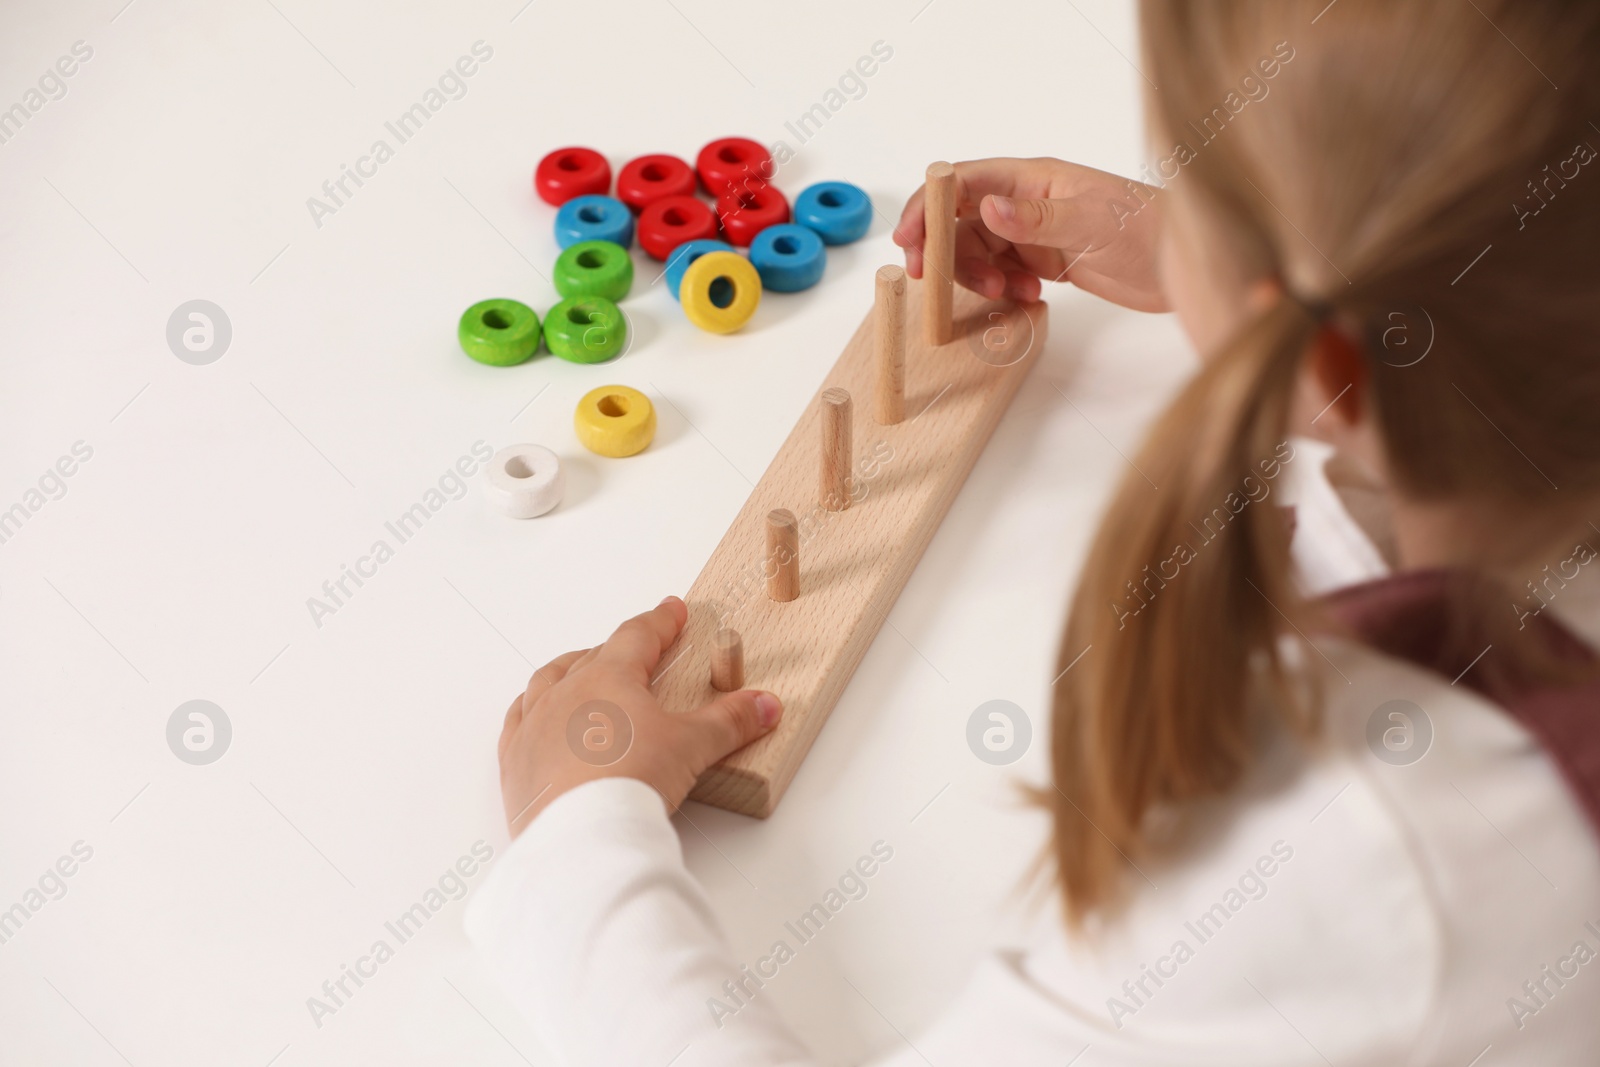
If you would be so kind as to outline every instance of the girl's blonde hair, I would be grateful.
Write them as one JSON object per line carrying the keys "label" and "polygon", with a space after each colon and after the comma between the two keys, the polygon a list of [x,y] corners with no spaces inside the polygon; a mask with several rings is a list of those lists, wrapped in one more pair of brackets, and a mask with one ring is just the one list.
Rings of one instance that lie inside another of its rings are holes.
{"label": "girl's blonde hair", "polygon": [[1087,558],[1060,649],[1053,713],[1053,787],[1039,795],[1054,812],[1054,856],[1071,924],[1115,902],[1130,862],[1157,850],[1163,817],[1235,785],[1252,760],[1265,713],[1305,735],[1316,729],[1316,710],[1280,655],[1279,638],[1297,636],[1304,614],[1288,574],[1286,518],[1251,489],[1281,472],[1291,402],[1304,352],[1325,323],[1356,341],[1395,488],[1416,499],[1463,496],[1539,508],[1600,489],[1600,170],[1592,146],[1600,146],[1600,6],[1589,0],[1338,0],[1142,0],[1143,70],[1155,87],[1147,106],[1163,167],[1162,210],[1246,279],[1277,278],[1288,293],[1212,355],[1157,422],[1115,495]]}

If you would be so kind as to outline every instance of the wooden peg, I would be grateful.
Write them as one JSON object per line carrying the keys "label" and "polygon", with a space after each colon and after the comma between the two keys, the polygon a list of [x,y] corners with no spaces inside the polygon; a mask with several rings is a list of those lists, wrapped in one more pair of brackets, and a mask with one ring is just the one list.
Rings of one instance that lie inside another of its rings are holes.
{"label": "wooden peg", "polygon": [[[1033,359],[991,363],[967,356],[965,343],[936,348],[925,341],[920,310],[910,310],[928,291],[920,281],[905,284],[907,323],[904,337],[909,389],[931,395],[949,388],[926,418],[907,414],[898,425],[883,427],[859,410],[851,514],[824,512],[817,504],[819,426],[813,396],[685,597],[694,608],[682,632],[660,661],[667,665],[684,656],[690,663],[662,671],[653,689],[666,712],[689,712],[717,693],[709,684],[717,629],[735,625],[747,647],[745,684],[782,695],[785,725],[779,731],[720,760],[701,775],[691,795],[696,800],[762,819],[774,812],[849,682],[1012,401],[1032,371]],[[866,394],[878,379],[876,309],[865,316],[819,389],[844,387],[856,403],[876,408]],[[769,510],[788,501],[808,524],[803,530],[780,512],[780,538],[791,535],[805,552],[804,593],[794,603],[774,603],[763,590],[768,576],[777,577],[783,552],[767,565]],[[958,328],[996,312],[1022,321],[1015,304],[956,287],[953,308]],[[1028,309],[1034,349],[1045,347],[1050,310],[1041,303]],[[908,395],[907,409],[922,406]]]}
{"label": "wooden peg", "polygon": [[885,265],[876,272],[874,323],[876,372],[875,409],[876,421],[883,425],[892,425],[903,421],[905,413],[905,273],[903,267],[896,265]]}
{"label": "wooden peg", "polygon": [[953,284],[956,220],[956,182],[954,167],[946,162],[935,162],[927,167],[924,206],[925,216],[924,273],[923,277],[926,296],[924,305],[925,335],[930,344],[941,345],[953,340]]}
{"label": "wooden peg", "polygon": [[820,504],[829,511],[841,511],[848,508],[850,501],[849,478],[853,461],[852,434],[853,405],[849,392],[841,388],[833,387],[823,391],[820,396],[822,412],[821,427]]}
{"label": "wooden peg", "polygon": [[799,593],[799,548],[798,525],[795,515],[787,509],[775,509],[768,513],[766,545],[767,592],[770,599],[780,602],[794,601]]}
{"label": "wooden peg", "polygon": [[723,628],[716,631],[712,641],[711,684],[717,691],[728,692],[744,688],[744,669],[741,636],[737,631]]}

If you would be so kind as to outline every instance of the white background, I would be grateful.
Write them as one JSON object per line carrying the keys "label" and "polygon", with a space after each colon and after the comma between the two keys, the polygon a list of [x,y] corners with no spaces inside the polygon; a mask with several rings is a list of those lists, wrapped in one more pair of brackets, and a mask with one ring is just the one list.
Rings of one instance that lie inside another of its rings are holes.
{"label": "white background", "polygon": [[[24,1065],[546,1063],[550,1058],[470,953],[454,900],[319,1029],[306,1004],[477,841],[505,849],[493,746],[504,710],[533,667],[688,585],[871,302],[871,272],[898,257],[888,227],[930,160],[1045,153],[1131,174],[1143,159],[1133,11],[1114,0],[1004,7],[971,0],[822,0],[786,8],[708,0],[316,4],[301,0],[8,3],[0,17],[0,108],[11,106],[80,39],[94,55],[0,152],[0,510],[14,505],[77,440],[94,455],[0,550],[0,910],[17,902],[78,840],[94,854],[0,950],[0,1062]],[[678,821],[690,865],[709,887],[741,959],[755,959],[878,838],[895,859],[765,990],[827,1061],[852,1061],[928,1024],[986,946],[1018,941],[1050,912],[1024,908],[1018,883],[1043,841],[1044,819],[1018,804],[1016,783],[1044,776],[1047,697],[1064,605],[1088,535],[1146,420],[1190,359],[1170,320],[1120,311],[1054,286],[1050,341],[775,816],[763,823],[693,804]],[[530,192],[532,166],[551,147],[592,144],[619,165],[644,151],[692,156],[706,140],[734,133],[798,150],[777,181],[791,197],[814,180],[849,179],[870,191],[881,213],[864,242],[831,251],[824,282],[806,294],[769,297],[742,334],[717,338],[690,327],[638,251],[631,352],[603,368],[569,365],[546,355],[509,370],[470,362],[454,341],[460,310],[491,295],[551,306],[552,210]],[[319,629],[305,602],[358,556],[476,443],[541,442],[563,456],[570,487],[558,512],[523,523],[490,512],[473,483]],[[305,201],[355,159],[480,39],[494,56],[320,229]],[[584,453],[570,429],[577,397],[610,382],[637,386],[656,401],[660,430],[649,451],[622,461]],[[989,699],[1015,700],[1035,722],[1033,750],[1011,768],[988,767],[966,749],[966,718]],[[232,320],[232,347],[208,367],[179,362],[164,338],[172,309],[196,297],[217,302]],[[217,702],[232,720],[232,747],[209,767],[181,763],[166,746],[167,717],[195,697]],[[805,146],[785,129],[879,41],[894,54]]]}

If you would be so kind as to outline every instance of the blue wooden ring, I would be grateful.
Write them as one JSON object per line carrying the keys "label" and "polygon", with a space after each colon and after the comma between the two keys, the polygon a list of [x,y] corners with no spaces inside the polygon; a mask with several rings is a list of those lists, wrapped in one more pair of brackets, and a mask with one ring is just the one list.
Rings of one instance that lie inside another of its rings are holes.
{"label": "blue wooden ring", "polygon": [[873,210],[870,199],[862,189],[847,182],[827,181],[810,185],[794,200],[793,221],[815,231],[827,245],[839,245],[853,242],[864,236],[870,225]]}
{"label": "blue wooden ring", "polygon": [[696,239],[681,244],[671,251],[666,261],[665,278],[668,289],[674,300],[680,300],[680,287],[684,273],[693,261],[706,253],[716,251],[735,252],[734,248],[726,242],[710,239]]}
{"label": "blue wooden ring", "polygon": [[626,249],[630,246],[634,232],[634,217],[623,202],[609,196],[592,194],[573,198],[562,205],[556,215],[554,227],[555,237],[559,246],[564,249],[582,241],[597,240],[610,241]]}
{"label": "blue wooden ring", "polygon": [[794,224],[779,224],[762,229],[752,240],[748,258],[759,274],[763,288],[776,292],[795,292],[810,288],[822,278],[826,257],[823,238],[807,227]]}

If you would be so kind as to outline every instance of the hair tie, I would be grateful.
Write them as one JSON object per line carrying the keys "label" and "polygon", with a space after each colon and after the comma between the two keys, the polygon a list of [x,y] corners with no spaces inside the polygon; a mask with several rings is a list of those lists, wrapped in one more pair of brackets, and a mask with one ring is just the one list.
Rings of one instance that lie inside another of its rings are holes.
{"label": "hair tie", "polygon": [[1332,316],[1334,309],[1331,304],[1319,299],[1304,297],[1292,290],[1286,290],[1288,298],[1298,305],[1303,311],[1319,325],[1323,324]]}

